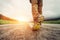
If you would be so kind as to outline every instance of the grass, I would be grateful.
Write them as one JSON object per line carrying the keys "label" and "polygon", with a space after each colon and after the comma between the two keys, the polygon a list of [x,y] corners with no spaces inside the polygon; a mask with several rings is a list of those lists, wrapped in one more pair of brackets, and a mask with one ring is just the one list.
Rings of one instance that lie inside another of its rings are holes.
{"label": "grass", "polygon": [[4,20],[0,19],[0,25],[5,24],[16,24],[18,22],[9,20]]}
{"label": "grass", "polygon": [[0,24],[9,24],[10,22],[8,20],[4,20],[0,19]]}
{"label": "grass", "polygon": [[42,23],[46,23],[55,24],[60,24],[60,20],[55,20],[53,21],[45,21]]}

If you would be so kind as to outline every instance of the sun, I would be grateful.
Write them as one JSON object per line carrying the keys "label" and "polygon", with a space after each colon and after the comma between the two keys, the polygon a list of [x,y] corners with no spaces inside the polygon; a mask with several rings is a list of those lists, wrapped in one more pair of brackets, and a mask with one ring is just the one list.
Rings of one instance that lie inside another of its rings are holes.
{"label": "sun", "polygon": [[23,16],[16,18],[18,21],[23,22],[29,22],[29,19],[27,17]]}

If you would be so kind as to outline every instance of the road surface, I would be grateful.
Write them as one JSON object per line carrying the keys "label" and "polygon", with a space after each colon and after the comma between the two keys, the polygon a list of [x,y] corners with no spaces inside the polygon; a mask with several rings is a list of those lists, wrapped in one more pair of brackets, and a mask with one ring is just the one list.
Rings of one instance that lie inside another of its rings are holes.
{"label": "road surface", "polygon": [[32,31],[32,29],[28,26],[30,25],[25,25],[13,24],[9,24],[5,25],[0,25],[0,40],[60,40],[60,24],[42,24],[42,27],[37,31]]}

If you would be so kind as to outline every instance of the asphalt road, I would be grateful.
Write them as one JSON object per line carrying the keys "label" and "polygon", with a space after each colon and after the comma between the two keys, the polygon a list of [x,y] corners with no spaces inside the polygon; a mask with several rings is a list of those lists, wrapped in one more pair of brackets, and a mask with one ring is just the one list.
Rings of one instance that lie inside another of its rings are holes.
{"label": "asphalt road", "polygon": [[27,24],[23,25],[17,24],[7,24],[5,25],[0,25],[0,40],[60,40],[60,24],[42,24],[42,27],[37,31],[32,31],[32,28],[29,28],[31,27]]}

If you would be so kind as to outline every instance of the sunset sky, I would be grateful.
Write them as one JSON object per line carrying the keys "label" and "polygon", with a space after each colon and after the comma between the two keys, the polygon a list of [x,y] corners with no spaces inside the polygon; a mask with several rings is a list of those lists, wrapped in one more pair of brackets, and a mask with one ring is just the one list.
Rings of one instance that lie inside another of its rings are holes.
{"label": "sunset sky", "polygon": [[[0,14],[2,14],[11,18],[13,18],[19,20],[21,19],[19,18],[24,18],[30,20],[28,21],[33,20],[32,15],[32,10],[31,12],[32,8],[31,10],[31,5],[29,1],[30,0],[0,0]],[[60,5],[60,0],[43,0],[43,13],[44,17],[48,19],[49,18],[56,18],[60,17],[60,7],[59,3]]]}

